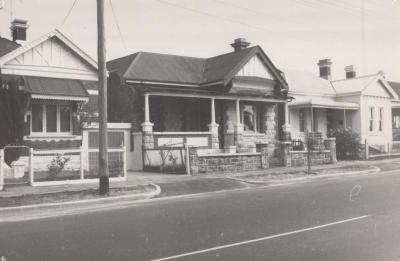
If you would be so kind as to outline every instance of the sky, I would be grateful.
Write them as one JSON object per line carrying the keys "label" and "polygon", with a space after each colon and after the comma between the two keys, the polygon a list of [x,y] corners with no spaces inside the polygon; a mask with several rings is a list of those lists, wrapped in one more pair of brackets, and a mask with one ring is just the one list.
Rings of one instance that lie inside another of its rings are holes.
{"label": "sky", "polygon": [[[398,66],[400,59],[400,1],[392,0],[213,0],[105,0],[105,13],[107,60],[142,51],[198,57],[211,57],[232,51],[230,44],[237,38],[245,38],[253,45],[259,45],[278,68],[306,71],[318,74],[317,60],[328,58],[332,60],[332,79],[345,79],[344,66],[355,65],[358,76],[384,71],[388,80],[400,81],[400,70]],[[4,2],[4,7],[0,12],[0,36],[10,38],[10,14],[14,18],[27,19],[30,26],[28,30],[28,42],[57,28],[83,50],[96,60],[97,36],[96,0],[0,0]]]}

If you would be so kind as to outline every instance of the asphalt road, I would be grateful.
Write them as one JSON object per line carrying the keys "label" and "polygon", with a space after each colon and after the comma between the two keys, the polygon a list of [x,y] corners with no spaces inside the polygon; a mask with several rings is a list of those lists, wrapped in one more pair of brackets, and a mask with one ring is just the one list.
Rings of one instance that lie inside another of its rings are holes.
{"label": "asphalt road", "polygon": [[193,197],[162,200],[137,204],[121,209],[106,210],[99,212],[12,223],[0,223],[0,258],[4,255],[6,261],[23,260],[224,260],[304,260],[308,261],[317,260],[359,261],[374,260],[400,260],[400,170],[383,173],[321,180],[300,184],[198,195]]}

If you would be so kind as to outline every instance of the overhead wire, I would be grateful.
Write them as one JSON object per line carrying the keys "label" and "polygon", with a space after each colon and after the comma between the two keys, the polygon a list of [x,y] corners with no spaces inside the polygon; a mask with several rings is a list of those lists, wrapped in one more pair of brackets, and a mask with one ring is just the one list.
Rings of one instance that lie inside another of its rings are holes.
{"label": "overhead wire", "polygon": [[110,7],[112,12],[113,18],[116,25],[117,29],[118,30],[121,41],[125,50],[127,50],[127,48],[126,43],[124,38],[119,24],[118,19],[115,12],[113,5],[112,0],[109,0]]}
{"label": "overhead wire", "polygon": [[76,4],[78,0],[74,0],[74,1],[66,15],[63,20],[59,27],[62,27],[65,23],[69,17],[72,12],[72,11]]}

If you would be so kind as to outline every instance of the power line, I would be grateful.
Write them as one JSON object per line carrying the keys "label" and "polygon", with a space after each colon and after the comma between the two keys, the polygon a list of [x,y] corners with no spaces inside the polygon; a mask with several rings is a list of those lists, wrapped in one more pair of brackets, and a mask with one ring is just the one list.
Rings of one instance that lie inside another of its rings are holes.
{"label": "power line", "polygon": [[[155,0],[155,1],[178,8],[188,11],[204,15],[215,19],[222,20],[232,23],[238,24],[242,26],[250,28],[254,30],[262,31],[264,32],[277,34],[277,32],[261,27],[252,25],[252,24],[247,23],[233,19],[216,15],[196,9],[177,4],[173,3],[163,0]],[[313,42],[302,39],[291,37],[281,34],[279,34],[283,37],[287,38],[291,40],[296,39],[294,40],[299,40],[303,42],[313,44]]]}
{"label": "power line", "polygon": [[119,35],[125,50],[127,50],[126,44],[121,30],[119,25],[117,17],[112,3],[112,0],[109,0],[109,2],[111,9],[114,21],[116,25],[117,29],[119,33]]}
{"label": "power line", "polygon": [[59,27],[62,27],[70,15],[78,0],[74,0],[74,1],[68,12],[62,22]]}

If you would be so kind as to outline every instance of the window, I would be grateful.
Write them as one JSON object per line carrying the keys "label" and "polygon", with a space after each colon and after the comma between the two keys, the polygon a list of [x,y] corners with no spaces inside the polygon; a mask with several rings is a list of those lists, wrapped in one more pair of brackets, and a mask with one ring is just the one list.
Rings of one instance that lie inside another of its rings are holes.
{"label": "window", "polygon": [[257,104],[244,104],[242,107],[242,112],[241,116],[243,125],[244,127],[244,131],[253,132],[257,132],[262,133],[264,129],[263,126],[263,111],[261,107],[256,105]]}
{"label": "window", "polygon": [[304,132],[305,130],[305,113],[304,109],[299,109],[299,130],[300,132]]}
{"label": "window", "polygon": [[392,125],[393,123],[393,128],[400,128],[400,115],[394,115],[393,117],[393,121]]}
{"label": "window", "polygon": [[382,107],[380,108],[379,109],[379,131],[382,132],[383,130],[383,119],[384,115],[383,112],[384,112]]}
{"label": "window", "polygon": [[246,105],[243,106],[243,120],[244,130],[247,131],[255,131],[256,119],[256,113],[255,106],[246,104]]}
{"label": "window", "polygon": [[371,133],[374,129],[374,107],[370,107],[369,110],[369,130]]}
{"label": "window", "polygon": [[44,104],[32,104],[31,130],[34,133],[69,133],[72,131],[71,124],[71,107],[66,105]]}
{"label": "window", "polygon": [[42,105],[34,104],[32,106],[32,118],[31,116],[32,125],[31,123],[32,128],[32,132],[43,132],[43,107]]}

